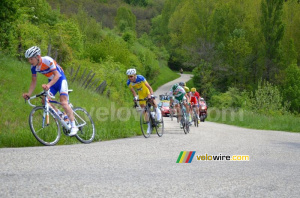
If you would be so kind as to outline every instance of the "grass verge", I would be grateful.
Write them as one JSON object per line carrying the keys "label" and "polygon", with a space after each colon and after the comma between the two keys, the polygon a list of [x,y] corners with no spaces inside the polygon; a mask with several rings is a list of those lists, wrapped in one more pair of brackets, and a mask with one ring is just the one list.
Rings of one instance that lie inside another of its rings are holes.
{"label": "grass verge", "polygon": [[286,131],[291,132],[300,132],[300,127],[299,123],[300,121],[300,117],[293,115],[288,115],[270,116],[259,114],[245,110],[241,109],[237,111],[232,109],[226,109],[208,108],[208,116],[207,120],[214,122],[238,126],[246,128],[258,129],[267,130]]}
{"label": "grass verge", "polygon": [[155,91],[156,90],[162,85],[168,82],[180,77],[181,76],[177,73],[173,71],[168,67],[166,66],[162,66],[164,67],[161,67],[160,73],[155,79],[155,81],[150,81],[152,89]]}

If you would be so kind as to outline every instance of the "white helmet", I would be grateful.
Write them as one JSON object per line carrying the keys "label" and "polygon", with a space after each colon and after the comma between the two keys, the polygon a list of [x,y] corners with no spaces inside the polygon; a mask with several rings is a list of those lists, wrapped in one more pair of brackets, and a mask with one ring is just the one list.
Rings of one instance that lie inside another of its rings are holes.
{"label": "white helmet", "polygon": [[33,57],[37,55],[41,55],[41,51],[39,47],[35,46],[32,47],[27,50],[26,50],[25,54],[25,58],[29,58]]}
{"label": "white helmet", "polygon": [[128,69],[126,73],[128,75],[135,75],[136,73],[136,69]]}

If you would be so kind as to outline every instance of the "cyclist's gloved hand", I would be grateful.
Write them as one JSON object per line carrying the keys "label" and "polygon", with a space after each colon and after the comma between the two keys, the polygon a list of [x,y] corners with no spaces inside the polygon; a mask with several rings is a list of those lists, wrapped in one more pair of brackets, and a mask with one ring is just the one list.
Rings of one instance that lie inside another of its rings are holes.
{"label": "cyclist's gloved hand", "polygon": [[135,96],[134,99],[134,101],[137,101],[138,100],[138,96]]}
{"label": "cyclist's gloved hand", "polygon": [[30,96],[26,93],[24,93],[23,96],[24,99],[26,100],[30,99]]}
{"label": "cyclist's gloved hand", "polygon": [[155,96],[153,95],[151,95],[151,99],[155,99]]}

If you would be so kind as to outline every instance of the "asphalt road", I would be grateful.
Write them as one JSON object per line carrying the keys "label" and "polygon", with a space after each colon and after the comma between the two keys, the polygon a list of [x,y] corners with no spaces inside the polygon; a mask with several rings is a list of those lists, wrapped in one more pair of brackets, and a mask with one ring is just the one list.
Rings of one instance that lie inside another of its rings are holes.
{"label": "asphalt road", "polygon": [[[191,127],[190,133],[185,135],[176,122],[165,117],[165,134],[160,138],[153,133],[148,140],[142,136],[103,142],[98,142],[87,145],[82,144],[50,147],[10,148],[0,149],[0,197],[150,197],[299,197],[300,193],[299,187],[300,179],[299,169],[300,149],[300,136],[296,133],[273,131],[253,130],[209,122],[200,123],[199,128]],[[196,156],[207,156],[219,156],[248,155],[250,161],[230,161],[198,160]],[[176,163],[181,151],[196,151],[192,163]],[[161,87],[155,95],[166,92],[171,86],[172,82]],[[181,79],[176,80],[176,82],[188,80],[189,75],[183,75]]]}

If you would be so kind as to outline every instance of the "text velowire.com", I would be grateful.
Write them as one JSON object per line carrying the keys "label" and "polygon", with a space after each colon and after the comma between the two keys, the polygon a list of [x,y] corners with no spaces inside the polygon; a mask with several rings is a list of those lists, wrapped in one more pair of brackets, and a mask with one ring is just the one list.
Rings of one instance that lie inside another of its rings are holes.
{"label": "text velowire.com", "polygon": [[196,158],[198,161],[249,161],[250,159],[249,160],[249,155],[231,155],[233,156],[227,155],[221,155],[223,154],[215,155],[210,155],[206,154],[204,155],[197,155]]}
{"label": "text velowire.com", "polygon": [[248,161],[250,160],[249,155],[231,155],[233,156],[228,155],[224,155],[220,153],[219,155],[211,155],[207,154],[199,155],[195,155],[196,151],[181,151],[177,159],[176,163],[191,163],[193,160],[194,159],[197,161]]}

